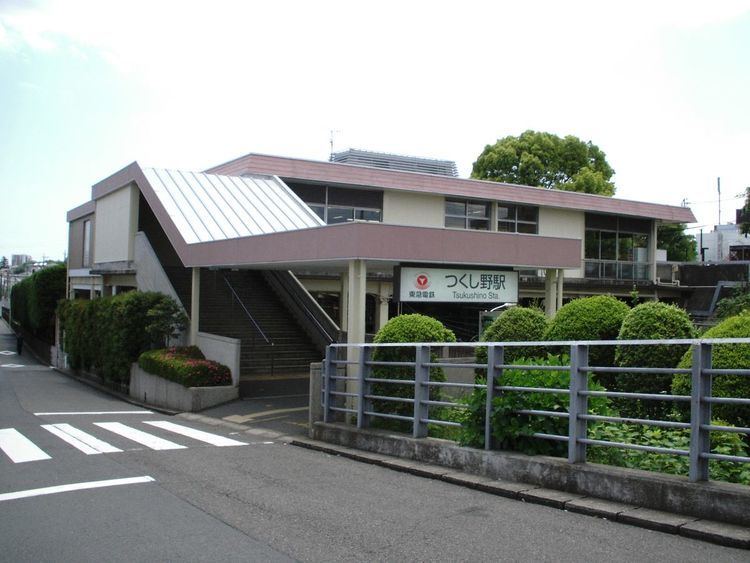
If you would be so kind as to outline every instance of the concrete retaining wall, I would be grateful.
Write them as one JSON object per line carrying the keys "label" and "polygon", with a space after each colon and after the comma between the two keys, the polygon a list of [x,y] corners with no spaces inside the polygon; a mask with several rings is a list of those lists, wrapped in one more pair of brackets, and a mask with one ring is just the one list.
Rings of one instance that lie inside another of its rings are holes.
{"label": "concrete retaining wall", "polygon": [[194,412],[236,399],[239,397],[238,386],[193,387],[187,388],[179,384],[143,371],[135,362],[131,367],[129,395],[138,400],[151,405],[163,407],[173,410]]}
{"label": "concrete retaining wall", "polygon": [[231,372],[233,385],[238,387],[240,375],[240,358],[241,340],[239,339],[216,335],[202,332],[198,332],[198,339],[197,344],[207,359],[228,366]]}
{"label": "concrete retaining wall", "polygon": [[376,430],[358,430],[348,425],[317,422],[309,429],[312,438],[353,448],[454,468],[458,470],[498,479],[521,482],[653,509],[750,527],[750,486],[716,482],[690,483],[687,478],[658,473],[593,464],[571,464],[560,458],[519,454],[511,452],[487,451],[458,446],[449,441],[434,439],[417,439]]}

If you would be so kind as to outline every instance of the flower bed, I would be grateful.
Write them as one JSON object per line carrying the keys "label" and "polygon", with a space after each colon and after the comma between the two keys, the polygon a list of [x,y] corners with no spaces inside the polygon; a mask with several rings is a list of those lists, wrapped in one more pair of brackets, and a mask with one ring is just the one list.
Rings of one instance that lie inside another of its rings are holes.
{"label": "flower bed", "polygon": [[199,348],[195,346],[187,347],[175,347],[148,351],[143,353],[138,360],[139,367],[149,373],[180,384],[186,387],[232,386],[231,370],[226,366],[210,360],[206,360]]}

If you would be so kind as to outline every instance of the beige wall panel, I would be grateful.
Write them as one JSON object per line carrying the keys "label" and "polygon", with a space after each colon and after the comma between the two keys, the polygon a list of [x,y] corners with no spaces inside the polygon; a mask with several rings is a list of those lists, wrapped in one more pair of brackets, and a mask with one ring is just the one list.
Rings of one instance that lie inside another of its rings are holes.
{"label": "beige wall panel", "polygon": [[94,250],[95,262],[99,263],[134,260],[134,238],[137,226],[138,204],[138,189],[134,186],[128,186],[96,200],[95,226],[94,230],[97,234],[94,241]]}
{"label": "beige wall panel", "polygon": [[[539,235],[555,237],[577,239],[582,241],[581,250],[581,260],[583,260],[585,250],[583,242],[585,235],[585,211],[581,210],[572,210],[564,209],[539,207]],[[565,277],[574,278],[579,278],[583,277],[582,269],[565,269]]]}
{"label": "beige wall panel", "polygon": [[383,222],[387,224],[433,227],[443,228],[444,224],[444,197],[425,194],[402,192],[385,191],[383,201]]}

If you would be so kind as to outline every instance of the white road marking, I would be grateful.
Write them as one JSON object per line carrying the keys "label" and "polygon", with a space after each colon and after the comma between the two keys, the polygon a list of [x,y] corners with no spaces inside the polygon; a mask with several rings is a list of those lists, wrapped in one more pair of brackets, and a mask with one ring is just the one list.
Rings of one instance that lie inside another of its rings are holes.
{"label": "white road marking", "polygon": [[13,368],[21,368],[26,366],[19,364],[8,363],[10,364],[0,364],[0,367]]}
{"label": "white road marking", "polygon": [[186,449],[186,447],[133,428],[117,422],[106,422],[100,423],[98,422],[94,424],[145,446],[154,450],[182,449]]}
{"label": "white road marking", "polygon": [[22,434],[13,428],[7,428],[5,429],[0,429],[0,447],[11,460],[15,463],[20,463],[40,460],[51,459],[52,458]]}
{"label": "white road marking", "polygon": [[203,431],[180,425],[167,421],[144,421],[144,423],[150,425],[204,442],[212,445],[221,447],[230,446],[238,446],[247,445],[246,443]]}
{"label": "white road marking", "polygon": [[7,350],[2,350],[4,351],[0,351],[0,355],[8,355],[6,356],[16,355],[16,352],[11,351]]}
{"label": "white road marking", "polygon": [[149,476],[138,477],[86,482],[27,490],[0,494],[0,502],[5,501],[18,499],[59,493],[73,491],[124,485],[153,482],[156,480]]}
{"label": "white road marking", "polygon": [[131,410],[129,411],[95,411],[61,412],[42,412],[32,413],[36,416],[47,416],[70,415],[98,415],[121,414],[153,414],[153,412],[148,410]]}
{"label": "white road marking", "polygon": [[42,425],[42,427],[84,453],[90,455],[105,453],[112,453],[121,452],[121,450],[99,439],[68,424],[60,423],[61,424]]}

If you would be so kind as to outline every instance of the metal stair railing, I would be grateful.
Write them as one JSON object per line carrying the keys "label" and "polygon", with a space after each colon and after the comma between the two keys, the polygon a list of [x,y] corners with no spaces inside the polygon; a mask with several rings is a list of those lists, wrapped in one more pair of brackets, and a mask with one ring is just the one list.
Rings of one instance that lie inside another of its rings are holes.
{"label": "metal stair railing", "polygon": [[[271,375],[274,376],[274,366],[275,360],[274,343],[262,329],[256,320],[250,312],[226,276],[227,275],[222,274],[223,279],[230,291],[233,297],[237,301],[252,324],[255,328],[258,334],[264,339],[265,343],[271,346]],[[252,348],[255,349],[255,333],[253,333],[252,342]]]}

